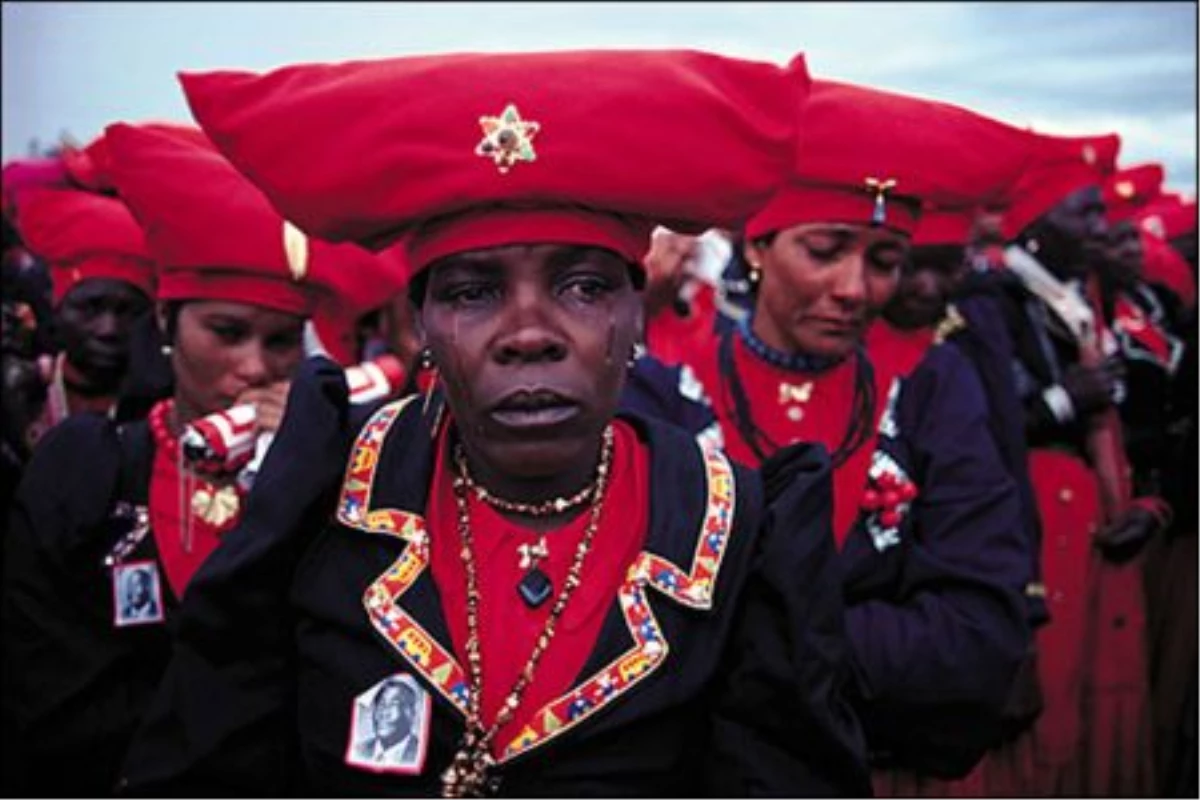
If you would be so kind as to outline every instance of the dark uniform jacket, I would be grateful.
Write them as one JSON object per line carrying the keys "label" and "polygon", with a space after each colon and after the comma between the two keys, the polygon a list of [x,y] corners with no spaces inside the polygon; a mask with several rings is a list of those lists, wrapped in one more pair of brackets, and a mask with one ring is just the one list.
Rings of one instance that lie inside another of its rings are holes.
{"label": "dark uniform jacket", "polygon": [[[109,794],[131,735],[166,665],[171,643],[166,621],[116,627],[120,601],[106,559],[114,555],[114,563],[152,560],[165,575],[144,516],[153,452],[152,438],[145,421],[119,426],[101,415],[83,414],[70,417],[50,431],[39,444],[16,495],[7,537],[3,611],[3,698],[11,738],[3,745],[11,757],[4,781],[15,793],[56,796]],[[159,581],[167,620],[177,604],[166,581]],[[137,540],[129,550],[115,553],[118,543],[131,537]]]}
{"label": "dark uniform jacket", "polygon": [[[919,494],[902,508],[894,525],[882,515],[886,509],[861,510],[840,554],[854,676],[852,701],[862,720],[874,764],[907,768],[942,778],[965,774],[1005,732],[1010,691],[1029,644],[1031,611],[1022,597],[1037,562],[1013,467],[1024,457],[1019,447],[1007,453],[998,441],[1010,439],[1020,420],[1011,398],[1000,419],[991,413],[980,374],[965,348],[948,343],[934,347],[891,396],[877,400],[883,413],[866,487],[882,496],[888,476],[918,486]],[[632,384],[639,396],[624,398],[628,404],[650,409],[672,407],[661,395],[691,397],[686,371],[674,370],[675,388],[648,375]],[[787,447],[762,464],[765,471],[787,453]],[[704,432],[704,421],[689,428],[694,435]],[[998,381],[993,360],[987,383]]]}
{"label": "dark uniform jacket", "polygon": [[[136,793],[375,795],[434,795],[464,731],[465,674],[453,650],[422,540],[424,512],[434,459],[429,417],[416,402],[388,405],[365,427],[347,411],[343,372],[326,359],[312,359],[292,388],[287,416],[255,484],[243,519],[199,570],[189,587],[172,664],[125,764],[126,790]],[[829,529],[829,465],[819,449],[796,454],[798,475],[765,511],[758,480],[718,455],[704,456],[685,433],[630,417],[652,454],[649,527],[643,553],[610,607],[599,638],[571,692],[545,708],[556,721],[514,741],[499,768],[500,793],[516,795],[821,795],[869,793],[861,731],[840,693],[844,674],[844,630],[833,541]],[[363,691],[400,672],[433,698],[425,758],[417,775],[379,774],[347,764],[352,707]]]}

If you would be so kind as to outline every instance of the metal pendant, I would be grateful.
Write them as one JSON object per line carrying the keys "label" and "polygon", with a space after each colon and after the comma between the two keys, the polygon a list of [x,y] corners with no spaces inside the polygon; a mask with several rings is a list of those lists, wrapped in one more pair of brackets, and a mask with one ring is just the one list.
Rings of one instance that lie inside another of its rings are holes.
{"label": "metal pendant", "polygon": [[540,568],[534,567],[525,574],[518,585],[518,591],[523,601],[531,608],[537,608],[551,596],[553,589],[553,584],[547,575]]}

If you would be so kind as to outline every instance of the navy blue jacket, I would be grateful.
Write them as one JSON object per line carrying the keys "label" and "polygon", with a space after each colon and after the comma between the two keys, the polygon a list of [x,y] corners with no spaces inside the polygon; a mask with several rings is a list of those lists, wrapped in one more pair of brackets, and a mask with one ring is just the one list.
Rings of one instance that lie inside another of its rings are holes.
{"label": "navy blue jacket", "polygon": [[[1024,450],[1010,441],[1021,422],[1011,390],[988,397],[974,360],[986,358],[988,383],[1002,385],[1009,365],[975,340],[975,352],[956,342],[934,346],[891,399],[875,454],[875,468],[904,475],[921,491],[897,530],[883,530],[876,515],[861,512],[842,549],[843,586],[854,669],[855,706],[864,724],[873,761],[877,766],[899,766],[941,777],[961,777],[1006,733],[1009,692],[1031,641],[1030,624],[1035,615],[1023,596],[1036,571],[1036,534],[1030,531],[1032,501],[1023,504],[1017,481],[1025,475]],[[688,402],[686,370],[675,368],[664,380],[657,370],[632,383],[627,403],[646,409]],[[1000,406],[1002,414],[993,414],[989,400]],[[688,429],[698,435],[707,422]],[[772,457],[762,467],[777,468]],[[688,418],[705,419],[695,411]],[[660,399],[675,393],[675,401]]]}

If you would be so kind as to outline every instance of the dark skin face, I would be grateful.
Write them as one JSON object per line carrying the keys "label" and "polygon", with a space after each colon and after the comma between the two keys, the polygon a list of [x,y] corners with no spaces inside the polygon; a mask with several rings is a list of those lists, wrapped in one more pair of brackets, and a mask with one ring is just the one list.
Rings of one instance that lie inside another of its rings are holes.
{"label": "dark skin face", "polygon": [[[185,302],[179,310],[171,358],[175,378],[176,424],[181,425],[201,416],[229,408],[249,390],[289,379],[303,358],[303,317],[245,303],[197,300]],[[166,329],[166,309],[159,306],[159,326]]]}
{"label": "dark skin face", "polygon": [[1035,238],[1039,245],[1036,256],[1045,266],[1061,278],[1080,279],[1103,261],[1108,243],[1108,232],[1104,205],[1100,188],[1096,186],[1089,186],[1070,194],[1032,225],[1023,238]]}
{"label": "dark skin face", "polygon": [[950,298],[966,273],[963,248],[958,246],[914,246],[902,270],[898,290],[884,310],[884,316],[892,325],[903,330],[917,330],[935,325],[943,316]]}
{"label": "dark skin face", "polygon": [[150,309],[150,301],[140,289],[124,281],[104,278],[92,278],[80,282],[70,289],[60,302],[56,314],[63,349],[71,366],[87,380],[89,387],[99,391],[116,391],[128,365],[131,331],[135,320]]}
{"label": "dark skin face", "polygon": [[1143,266],[1143,249],[1137,228],[1131,220],[1125,220],[1113,225],[1109,232],[1109,245],[1105,262],[1106,273],[1117,285],[1125,287],[1131,286],[1141,277]]}
{"label": "dark skin face", "polygon": [[533,502],[574,493],[593,479],[603,431],[615,413],[630,354],[641,327],[642,296],[632,284],[629,264],[612,252],[598,248],[542,244],[509,246],[458,253],[431,264],[419,318],[475,479],[497,495],[514,501]]}
{"label": "dark skin face", "polygon": [[389,747],[397,743],[408,733],[411,726],[411,698],[407,696],[407,690],[398,685],[387,685],[380,690],[373,704],[372,714],[375,733],[385,747]]}
{"label": "dark skin face", "polygon": [[148,602],[150,597],[150,583],[149,578],[145,572],[138,571],[132,574],[130,578],[130,586],[129,599],[136,606],[141,606]]}
{"label": "dark skin face", "polygon": [[779,231],[770,242],[747,242],[744,253],[749,264],[761,268],[761,280],[757,291],[753,332],[775,350],[838,359],[849,354],[860,341],[866,329],[895,292],[908,246],[906,237],[889,229],[847,224],[803,224]]}

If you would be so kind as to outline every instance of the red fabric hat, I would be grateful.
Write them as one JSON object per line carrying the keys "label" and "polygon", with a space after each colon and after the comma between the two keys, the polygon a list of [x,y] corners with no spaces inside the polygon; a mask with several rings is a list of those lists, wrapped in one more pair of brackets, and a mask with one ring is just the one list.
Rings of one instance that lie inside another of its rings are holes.
{"label": "red fabric hat", "polygon": [[283,214],[316,237],[381,248],[410,232],[409,259],[414,270],[455,251],[525,242],[559,242],[605,246],[640,264],[655,222],[688,232],[738,225],[770,196],[791,164],[797,121],[793,112],[809,85],[804,59],[797,57],[788,68],[692,51],[596,51],[518,54],[461,54],[291,66],[265,74],[219,72],[179,76],[195,118],[229,159],[258,184]]}
{"label": "red fabric hat", "polygon": [[[82,187],[96,192],[117,193],[111,177],[111,157],[106,138],[103,133],[83,148],[66,147],[61,153],[60,157],[72,181]],[[214,150],[206,135],[196,127],[172,123],[149,122],[137,126],[145,130],[158,132]]]}
{"label": "red fabric hat", "polygon": [[0,177],[2,192],[2,207],[0,213],[11,219],[15,215],[18,195],[29,189],[38,188],[69,188],[70,184],[66,170],[61,160],[57,158],[38,158],[11,161],[4,165]]}
{"label": "red fabric hat", "polygon": [[1193,308],[1196,302],[1196,284],[1193,272],[1185,259],[1164,239],[1139,228],[1139,235],[1143,250],[1143,275],[1145,280],[1163,285],[1177,295],[1186,308]]}
{"label": "red fabric hat", "polygon": [[1134,216],[1141,228],[1161,239],[1170,240],[1196,231],[1198,222],[1196,201],[1174,193],[1164,193],[1153,199],[1145,206],[1137,210]]}
{"label": "red fabric hat", "polygon": [[407,265],[403,245],[393,246],[379,253],[372,253],[352,244],[337,244],[311,239],[311,280],[326,290],[315,305],[312,320],[321,341],[332,358],[344,366],[350,366],[357,361],[354,351],[356,323],[363,315],[384,305],[407,286]]}
{"label": "red fabric hat", "polygon": [[1147,163],[1119,170],[1109,177],[1102,188],[1107,217],[1111,224],[1132,218],[1137,210],[1143,207],[1161,193],[1164,176],[1164,170],[1161,164]]}
{"label": "red fabric hat", "polygon": [[56,306],[76,284],[89,279],[102,278],[121,280],[133,285],[151,297],[155,295],[153,264],[145,245],[142,231],[126,205],[118,199],[82,190],[41,188],[24,190],[18,198],[17,227],[28,249],[49,263],[53,300]]}
{"label": "red fabric hat", "polygon": [[1034,154],[1031,164],[1014,190],[1014,200],[1005,215],[1005,236],[1010,239],[1071,194],[1090,185],[1102,186],[1115,169],[1121,138],[1116,134],[1085,137],[1064,137],[1034,133]]}
{"label": "red fabric hat", "polygon": [[1027,161],[1028,132],[949,104],[837,82],[816,80],[800,111],[799,144],[790,182],[747,223],[746,234],[750,238],[806,222],[880,223],[905,234],[914,232],[922,205],[951,208],[998,202],[1016,181]]}
{"label": "red fabric hat", "polygon": [[953,209],[923,209],[919,220],[913,233],[912,244],[916,246],[957,245],[964,246],[969,242],[979,209],[975,207]]}
{"label": "red fabric hat", "polygon": [[308,239],[293,226],[286,225],[264,196],[217,152],[173,136],[118,123],[106,128],[112,179],[142,225],[149,249],[159,269],[159,299],[240,301],[293,314],[308,315],[317,288],[306,280]]}

